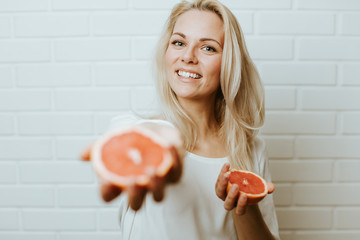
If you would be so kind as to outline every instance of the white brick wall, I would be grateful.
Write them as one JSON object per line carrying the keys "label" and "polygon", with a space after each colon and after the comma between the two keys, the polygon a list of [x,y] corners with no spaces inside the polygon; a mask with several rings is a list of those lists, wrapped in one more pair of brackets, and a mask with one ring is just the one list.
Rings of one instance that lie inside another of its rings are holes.
{"label": "white brick wall", "polygon": [[[97,179],[90,165],[78,160],[79,152],[105,130],[111,117],[119,113],[132,109],[145,113],[157,111],[157,103],[152,85],[151,60],[158,35],[170,9],[177,0],[0,0],[0,240],[111,240],[119,239],[117,201],[107,205],[99,199]],[[267,114],[266,123],[261,132],[267,142],[273,178],[278,190],[274,193],[282,240],[360,240],[360,149],[360,0],[223,0],[239,19],[246,37],[249,51],[255,62],[265,85]]]}

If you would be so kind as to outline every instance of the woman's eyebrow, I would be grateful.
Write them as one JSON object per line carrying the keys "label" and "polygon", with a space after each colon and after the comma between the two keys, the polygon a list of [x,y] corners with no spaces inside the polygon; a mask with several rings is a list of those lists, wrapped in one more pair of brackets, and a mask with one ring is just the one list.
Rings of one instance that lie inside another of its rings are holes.
{"label": "woman's eyebrow", "polygon": [[[210,38],[201,38],[200,40],[201,42],[208,41],[213,41],[217,43],[221,48],[222,45],[217,40]],[[173,35],[178,35],[185,39],[186,39],[186,35],[180,32],[174,32]]]}

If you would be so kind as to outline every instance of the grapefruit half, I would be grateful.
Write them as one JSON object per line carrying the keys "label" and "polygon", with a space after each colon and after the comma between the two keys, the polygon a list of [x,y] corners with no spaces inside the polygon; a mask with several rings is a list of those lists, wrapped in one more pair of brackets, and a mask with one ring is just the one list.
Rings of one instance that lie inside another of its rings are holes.
{"label": "grapefruit half", "polygon": [[147,186],[150,180],[149,170],[157,176],[165,176],[173,165],[173,156],[170,147],[170,143],[158,134],[147,127],[139,125],[134,125],[106,133],[96,141],[92,150],[91,157],[93,166],[98,175],[105,180],[119,187],[124,188],[130,184],[134,184],[142,186]]}
{"label": "grapefruit half", "polygon": [[245,193],[247,197],[248,201],[248,203],[256,203],[263,199],[268,193],[268,190],[267,183],[263,178],[256,174],[250,171],[242,170],[236,170],[234,169],[230,171],[230,172],[227,190],[228,192],[233,184],[237,184],[239,188],[239,192]]}

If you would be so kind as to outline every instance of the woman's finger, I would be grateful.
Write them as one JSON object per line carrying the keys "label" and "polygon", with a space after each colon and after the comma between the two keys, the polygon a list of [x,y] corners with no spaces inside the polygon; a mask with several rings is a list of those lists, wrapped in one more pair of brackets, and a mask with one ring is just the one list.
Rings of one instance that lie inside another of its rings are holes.
{"label": "woman's finger", "polygon": [[172,146],[170,149],[173,159],[173,165],[168,173],[166,178],[167,182],[174,183],[180,180],[182,173],[183,168],[183,164],[182,160],[179,155],[175,146]]}
{"label": "woman's finger", "polygon": [[238,199],[236,207],[235,212],[237,215],[241,215],[245,214],[247,205],[247,198],[246,194],[242,193],[240,193],[240,195]]}
{"label": "woman's finger", "polygon": [[102,197],[105,202],[109,202],[116,198],[117,196],[121,194],[122,190],[122,189],[116,186],[109,183],[108,183],[102,182],[100,188],[101,195]]}
{"label": "woman's finger", "polygon": [[164,198],[165,180],[163,177],[159,177],[153,172],[151,173],[150,174],[150,178],[149,191],[153,193],[153,197],[155,201],[159,202],[160,201]]}
{"label": "woman's finger", "polygon": [[228,193],[224,202],[224,208],[229,211],[233,209],[236,206],[239,195],[239,188],[237,184],[233,184]]}
{"label": "woman's finger", "polygon": [[274,192],[275,190],[275,185],[273,183],[269,182],[267,183],[268,189],[268,193],[270,194]]}
{"label": "woman's finger", "polygon": [[90,161],[91,159],[91,154],[92,146],[87,147],[81,154],[80,157],[81,160],[86,161]]}
{"label": "woman's finger", "polygon": [[230,167],[229,163],[225,163],[219,173],[215,187],[215,190],[216,194],[220,199],[225,200],[227,194],[226,190],[228,185],[229,175],[228,171]]}
{"label": "woman's finger", "polygon": [[144,187],[133,184],[127,188],[128,194],[128,201],[131,208],[136,211],[137,210],[141,207],[143,202],[146,195],[147,189]]}

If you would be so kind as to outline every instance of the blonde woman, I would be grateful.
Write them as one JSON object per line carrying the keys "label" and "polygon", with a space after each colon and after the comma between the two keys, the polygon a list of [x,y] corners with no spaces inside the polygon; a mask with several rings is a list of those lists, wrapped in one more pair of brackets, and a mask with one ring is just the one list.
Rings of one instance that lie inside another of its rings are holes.
{"label": "blonde woman", "polygon": [[[223,5],[215,0],[196,0],[192,2],[181,2],[174,7],[162,33],[157,49],[156,62],[156,83],[161,102],[161,113],[157,120],[141,120],[134,116],[120,116],[114,119],[111,128],[115,128],[125,124],[139,124],[150,122],[164,127],[170,124],[182,133],[186,155],[183,163],[181,149],[175,148],[174,160],[176,164],[165,178],[153,178],[152,184],[146,189],[134,186],[128,189],[128,194],[121,194],[120,222],[123,239],[207,239],[240,239],[253,240],[278,239],[278,229],[275,211],[271,194],[256,205],[248,205],[246,196],[238,193],[238,186],[234,185],[227,195],[226,188],[228,181],[228,171],[231,167],[251,170],[263,176],[268,182],[270,194],[274,189],[274,185],[270,183],[270,178],[264,142],[257,137],[257,131],[264,121],[264,97],[263,88],[255,67],[248,54],[240,27],[234,15]],[[122,191],[107,183],[102,183],[102,196],[107,201],[114,200]],[[164,187],[170,182],[178,182],[170,186]],[[145,193],[149,191],[153,193],[153,198]]]}

